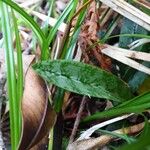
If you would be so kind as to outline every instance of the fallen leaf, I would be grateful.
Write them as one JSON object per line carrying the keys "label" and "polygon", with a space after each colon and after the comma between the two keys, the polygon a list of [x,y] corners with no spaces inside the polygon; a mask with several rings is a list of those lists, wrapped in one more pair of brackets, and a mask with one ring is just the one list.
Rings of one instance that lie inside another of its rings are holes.
{"label": "fallen leaf", "polygon": [[22,129],[22,133],[20,142],[18,150],[28,150],[35,145],[48,133],[50,129],[54,124],[56,115],[50,104],[48,100],[46,86],[44,80],[43,80],[36,74],[32,68],[29,68],[26,75],[25,80],[25,88],[23,96],[22,105],[23,124]]}
{"label": "fallen leaf", "polygon": [[30,150],[45,150],[48,142],[48,136],[45,136],[37,145],[33,146]]}
{"label": "fallen leaf", "polygon": [[98,23],[99,17],[100,15],[101,17],[101,12],[99,12],[96,6],[96,2],[94,0],[90,5],[84,23],[81,27],[81,31],[80,33],[78,42],[84,57],[85,57],[85,62],[88,63],[93,64],[97,66],[99,66],[103,69],[109,71],[111,71],[111,68],[112,64],[111,59],[106,56],[104,56],[101,52],[102,48],[103,50],[103,45],[98,44],[99,38],[97,34],[99,32],[100,28],[99,21]]}

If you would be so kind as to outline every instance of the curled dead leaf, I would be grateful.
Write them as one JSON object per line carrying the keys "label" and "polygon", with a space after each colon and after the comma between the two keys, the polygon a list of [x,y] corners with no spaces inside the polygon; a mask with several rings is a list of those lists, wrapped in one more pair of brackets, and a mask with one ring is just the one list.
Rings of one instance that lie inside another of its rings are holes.
{"label": "curled dead leaf", "polygon": [[49,132],[50,128],[54,125],[56,114],[50,104],[48,100],[47,91],[45,83],[34,71],[30,66],[26,74],[25,81],[25,86],[22,103],[22,112],[23,118],[22,133],[18,150],[28,150],[35,145]]}
{"label": "curled dead leaf", "polygon": [[47,134],[41,141],[30,149],[31,150],[45,150],[49,139]]}

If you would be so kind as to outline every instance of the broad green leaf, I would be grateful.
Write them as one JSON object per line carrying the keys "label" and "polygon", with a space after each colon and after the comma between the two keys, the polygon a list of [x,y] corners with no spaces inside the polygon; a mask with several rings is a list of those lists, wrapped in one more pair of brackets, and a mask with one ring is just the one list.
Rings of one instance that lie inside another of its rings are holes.
{"label": "broad green leaf", "polygon": [[139,93],[143,93],[150,90],[150,77],[147,77],[144,81],[142,85],[139,87],[138,92]]}
{"label": "broad green leaf", "polygon": [[[121,29],[121,33],[122,35],[126,35],[128,34],[131,36],[120,36],[119,41],[119,46],[124,48],[129,49],[129,47],[128,45],[137,40],[140,38],[147,38],[149,39],[149,32],[142,27],[133,22],[132,21],[125,18],[123,20],[124,24]],[[144,81],[148,76],[148,75],[142,72],[138,71],[137,71],[134,69],[126,66],[122,64],[120,64],[120,72],[122,77],[129,85],[134,92],[138,90],[139,87]],[[150,52],[149,44],[145,44],[140,46],[133,50],[138,51]],[[141,61],[142,64],[148,67],[150,66],[150,64],[149,62],[145,62]],[[132,36],[133,35],[135,36]],[[143,34],[143,37],[142,36]],[[145,36],[147,37],[144,37]]]}
{"label": "broad green leaf", "polygon": [[127,113],[138,113],[142,112],[147,109],[150,108],[150,92],[148,92],[144,94],[127,101],[115,107],[114,107],[111,109],[101,112],[96,113],[90,116],[85,118],[82,122],[87,122],[103,118],[113,117],[119,115],[121,115]]}
{"label": "broad green leaf", "polygon": [[[141,90],[141,94],[143,91],[143,93],[149,91],[150,90],[150,86],[148,89],[146,86],[144,88],[144,82],[146,82],[148,83],[146,84],[150,83],[146,81],[148,80],[149,75],[139,71],[136,71],[134,75],[132,77],[128,82],[129,85],[132,89],[132,91],[138,91],[139,93],[140,88],[143,87],[143,90]],[[148,62],[143,62],[142,64],[145,66],[150,67],[150,63]]]}
{"label": "broad green leaf", "polygon": [[99,68],[98,68],[79,62],[63,60],[56,60],[52,61],[44,61],[40,63],[35,64],[33,67],[37,72],[40,75],[46,80],[51,83],[57,86],[66,90],[80,94],[96,97],[109,99],[112,100],[121,102],[130,99],[132,96],[130,90],[126,84],[121,80],[117,77],[112,74],[105,71]]}

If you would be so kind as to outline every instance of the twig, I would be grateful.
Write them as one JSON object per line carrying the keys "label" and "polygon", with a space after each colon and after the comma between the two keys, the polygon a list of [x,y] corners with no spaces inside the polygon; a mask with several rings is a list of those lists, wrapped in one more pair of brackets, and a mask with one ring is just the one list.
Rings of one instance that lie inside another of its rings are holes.
{"label": "twig", "polygon": [[72,132],[70,137],[69,144],[71,144],[74,140],[76,134],[80,121],[83,109],[84,109],[85,104],[86,100],[86,96],[84,96],[81,102],[79,110],[76,118]]}

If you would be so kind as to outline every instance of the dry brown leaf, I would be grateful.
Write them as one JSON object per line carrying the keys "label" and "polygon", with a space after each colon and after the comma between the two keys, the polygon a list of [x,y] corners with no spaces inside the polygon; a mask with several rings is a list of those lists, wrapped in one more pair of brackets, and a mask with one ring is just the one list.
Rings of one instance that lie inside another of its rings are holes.
{"label": "dry brown leaf", "polygon": [[96,34],[99,32],[100,28],[99,22],[98,22],[100,14],[101,15],[98,10],[96,6],[96,2],[94,1],[90,4],[89,9],[87,15],[85,19],[84,23],[81,28],[81,32],[79,38],[79,44],[83,54],[85,58],[85,62],[88,63],[92,63],[92,64],[100,66],[101,68],[106,70],[111,71],[111,59],[105,56],[101,53],[101,49],[103,49],[103,45],[96,44],[94,43],[98,43],[99,39],[98,35]]}
{"label": "dry brown leaf", "polygon": [[[37,147],[39,147],[39,143],[36,147],[35,145],[39,142],[42,141],[43,143],[43,137],[48,134],[48,133],[50,129],[53,125],[54,124],[56,115],[49,102],[47,96],[47,89],[45,83],[34,71],[31,67],[29,67],[34,60],[35,59],[35,55],[22,55],[23,59],[23,70],[25,78],[25,88],[22,103],[23,123],[22,129],[22,133],[18,150],[29,150],[33,145],[34,147],[32,148],[37,150]],[[3,62],[3,72],[5,69],[4,50],[0,49],[2,51],[2,55],[0,55],[0,62]],[[17,55],[15,51],[14,53],[15,59],[15,63],[17,60]]]}
{"label": "dry brown leaf", "polygon": [[21,141],[20,139],[20,144],[18,150],[28,150],[35,145],[48,133],[50,129],[54,124],[56,115],[50,104],[48,100],[47,93],[47,91],[45,83],[35,72],[31,67],[30,67],[27,72],[25,79],[25,88],[23,96],[22,105],[23,123]]}
{"label": "dry brown leaf", "polygon": [[31,150],[45,150],[46,149],[46,145],[48,142],[48,136],[45,136],[39,143],[30,149]]}

